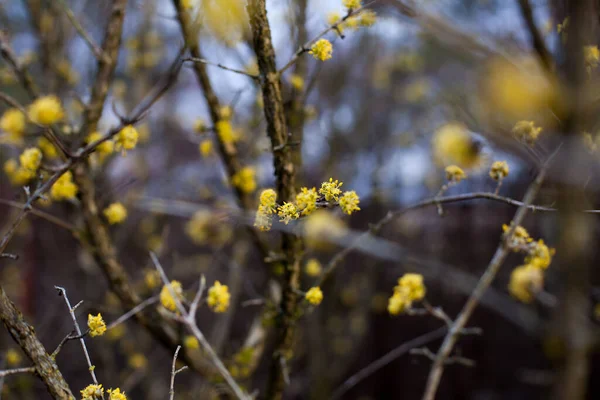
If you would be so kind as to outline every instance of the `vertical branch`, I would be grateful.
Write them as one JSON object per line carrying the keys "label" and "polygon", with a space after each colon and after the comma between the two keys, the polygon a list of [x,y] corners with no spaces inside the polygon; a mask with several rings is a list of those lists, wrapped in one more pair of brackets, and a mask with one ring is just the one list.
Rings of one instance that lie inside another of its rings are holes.
{"label": "vertical branch", "polygon": [[73,400],[75,399],[67,383],[58,368],[54,360],[46,351],[44,347],[35,334],[34,328],[25,321],[22,315],[8,297],[2,287],[0,287],[0,318],[11,335],[32,362],[36,373],[44,383],[48,391],[53,398],[59,400]]}
{"label": "vertical branch", "polygon": [[547,47],[543,37],[536,25],[534,20],[533,11],[529,0],[518,0],[519,7],[523,18],[528,29],[529,34],[531,38],[532,45],[546,71],[551,71],[553,67],[552,57],[550,52]]}
{"label": "vertical branch", "polygon": [[[281,88],[280,75],[277,70],[275,56],[267,14],[265,0],[249,0],[247,6],[253,38],[253,45],[259,67],[265,115],[267,122],[267,132],[270,139],[272,148],[278,198],[282,202],[294,200],[296,192],[295,184],[296,174],[296,166],[293,161],[291,151],[288,145],[289,137],[284,111]],[[291,358],[293,339],[295,328],[300,270],[299,261],[301,249],[301,243],[299,238],[289,233],[284,233],[282,239],[282,249],[285,256],[281,300],[279,312],[275,320],[275,349],[270,362],[270,369],[266,397],[270,399],[282,399],[285,381],[285,360]]]}

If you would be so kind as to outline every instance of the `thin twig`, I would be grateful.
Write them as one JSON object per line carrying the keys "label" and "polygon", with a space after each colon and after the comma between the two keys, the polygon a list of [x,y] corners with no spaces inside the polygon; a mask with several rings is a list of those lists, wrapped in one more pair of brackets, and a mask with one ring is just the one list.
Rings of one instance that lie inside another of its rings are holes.
{"label": "thin twig", "polygon": [[434,400],[443,372],[446,361],[449,357],[461,333],[478,304],[480,299],[492,283],[510,251],[510,247],[508,241],[512,236],[517,226],[520,225],[529,209],[529,205],[533,202],[543,183],[547,170],[552,159],[557,154],[558,149],[549,158],[541,169],[538,175],[529,187],[524,197],[523,203],[516,212],[509,230],[503,237],[496,251],[484,273],[462,309],[454,321],[437,353],[434,363],[429,375],[424,395],[422,400]]}
{"label": "thin twig", "polygon": [[84,40],[96,58],[99,60],[104,57],[102,50],[98,45],[94,43],[93,39],[91,37],[80,24],[73,12],[69,7],[65,0],[58,0],[63,9],[67,17],[75,29]]}
{"label": "thin twig", "polygon": [[339,399],[349,390],[365,379],[412,349],[426,344],[443,337],[447,331],[447,327],[442,327],[422,335],[403,343],[383,356],[372,362],[344,381],[333,393],[330,400],[335,400]]}
{"label": "thin twig", "polygon": [[59,293],[59,295],[63,296],[66,304],[69,310],[74,327],[75,331],[80,338],[79,339],[87,362],[89,371],[92,378],[94,384],[98,384],[98,382],[94,371],[94,367],[91,361],[85,342],[84,335],[83,335],[76,317],[74,308],[72,308],[65,289],[62,287],[54,286]]}
{"label": "thin twig", "polygon": [[175,377],[177,373],[182,371],[184,369],[182,368],[176,371],[176,365],[178,354],[181,349],[181,345],[178,345],[174,353],[173,359],[172,362],[172,367],[170,385],[170,389],[169,391],[170,395],[169,399],[172,400],[174,399],[174,393],[175,395],[174,386]]}
{"label": "thin twig", "polygon": [[317,35],[312,39],[305,43],[296,51],[292,57],[278,72],[279,75],[283,74],[284,72],[296,63],[300,56],[309,51],[312,45],[317,41],[328,33],[335,30],[339,32],[339,26],[347,20],[352,17],[358,14],[367,7],[374,3],[375,1],[372,2],[361,7],[356,9],[350,9],[347,14],[338,21],[333,24],[329,26]]}
{"label": "thin twig", "polygon": [[0,377],[4,377],[10,375],[22,373],[34,373],[36,368],[32,367],[24,367],[22,368],[17,368],[5,370],[0,370]]}
{"label": "thin twig", "polygon": [[[180,315],[173,314],[172,317],[186,326],[200,343],[203,349],[238,399],[244,400],[248,399],[248,397],[233,378],[221,360],[206,339],[204,335],[198,327],[195,316],[188,312],[178,296],[174,291],[166,274],[155,254],[151,252],[150,256],[154,264],[169,292],[174,300]],[[202,284],[198,292],[201,295]],[[200,297],[197,293],[196,298]]]}
{"label": "thin twig", "polygon": [[518,0],[519,7],[532,41],[532,45],[538,56],[542,64],[547,71],[552,71],[553,67],[553,63],[552,56],[545,43],[543,36],[536,25],[534,20],[533,11],[529,0]]}
{"label": "thin twig", "polygon": [[[79,231],[75,226],[51,214],[45,212],[38,209],[32,208],[30,212],[31,214],[48,221],[49,222],[72,232],[73,234],[78,235]],[[0,199],[0,204],[4,204],[13,207],[21,209],[25,209],[25,204],[18,202],[5,199]]]}
{"label": "thin twig", "polygon": [[184,62],[191,62],[200,63],[221,68],[221,69],[246,76],[254,80],[258,80],[259,76],[247,72],[242,70],[234,69],[236,68],[231,68],[219,63],[215,63],[201,58],[192,57],[188,57],[183,59]]}
{"label": "thin twig", "polygon": [[154,296],[147,299],[140,303],[129,311],[124,314],[114,321],[107,326],[107,330],[111,329],[131,318],[133,316],[140,312],[148,306],[154,304],[159,300],[159,296]]}

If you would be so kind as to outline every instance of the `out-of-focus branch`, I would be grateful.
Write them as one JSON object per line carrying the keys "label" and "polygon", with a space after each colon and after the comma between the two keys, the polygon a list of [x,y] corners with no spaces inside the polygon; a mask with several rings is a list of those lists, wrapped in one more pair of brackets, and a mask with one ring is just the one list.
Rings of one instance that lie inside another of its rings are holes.
{"label": "out-of-focus branch", "polygon": [[[290,147],[288,143],[290,139],[286,121],[281,88],[280,74],[277,70],[273,45],[265,0],[248,0],[247,7],[253,38],[253,45],[261,76],[261,85],[264,107],[264,112],[267,122],[267,132],[271,142],[278,198],[280,202],[294,201],[296,193],[296,170],[298,166],[294,164]],[[278,314],[275,318],[275,350],[271,356],[269,376],[267,386],[266,399],[282,399],[285,382],[285,367],[292,354],[296,321],[300,272],[301,240],[291,232],[282,234],[283,272],[282,293]]]}
{"label": "out-of-focus branch", "polygon": [[11,47],[10,47],[8,39],[4,33],[0,30],[0,55],[5,59],[17,76],[30,97],[34,98],[39,95],[39,90],[27,70],[18,60]]}
{"label": "out-of-focus branch", "polygon": [[96,44],[94,42],[90,35],[86,31],[79,22],[77,18],[73,12],[69,7],[65,0],[58,0],[66,15],[69,20],[75,29],[84,40],[96,58],[96,59],[100,60],[104,55],[102,49]]}
{"label": "out-of-focus branch", "polygon": [[0,370],[0,377],[4,377],[10,375],[22,373],[35,373],[35,370],[36,371],[34,367],[25,367],[21,368],[17,368],[5,370]]}
{"label": "out-of-focus branch", "polygon": [[553,68],[553,63],[552,56],[546,45],[543,37],[535,22],[531,5],[529,0],[518,0],[519,7],[523,18],[527,27],[532,43],[533,47],[537,54],[542,64],[546,70],[551,71]]}
{"label": "out-of-focus branch", "polygon": [[25,321],[22,315],[7,296],[3,288],[0,286],[0,318],[7,329],[13,338],[23,350],[32,363],[36,373],[43,382],[51,396],[55,399],[63,400],[73,400],[75,399],[67,383],[58,368],[54,360],[46,351],[44,347],[37,337],[34,328]]}
{"label": "out-of-focus branch", "polygon": [[493,257],[469,298],[456,318],[449,329],[443,342],[436,355],[432,368],[428,377],[427,383],[424,394],[423,400],[434,400],[443,372],[446,362],[454,348],[454,346],[483,295],[493,282],[504,261],[510,252],[509,241],[515,230],[522,222],[528,211],[528,206],[533,202],[539,191],[543,183],[550,163],[556,153],[556,151],[546,162],[542,167],[536,178],[529,187],[523,199],[523,204],[518,208],[512,221],[510,229],[503,236]]}
{"label": "out-of-focus branch", "polygon": [[232,68],[219,63],[215,63],[202,58],[192,57],[188,57],[183,60],[195,63],[199,63],[220,68],[227,71],[243,75],[255,80],[258,80],[259,77],[245,71]]}

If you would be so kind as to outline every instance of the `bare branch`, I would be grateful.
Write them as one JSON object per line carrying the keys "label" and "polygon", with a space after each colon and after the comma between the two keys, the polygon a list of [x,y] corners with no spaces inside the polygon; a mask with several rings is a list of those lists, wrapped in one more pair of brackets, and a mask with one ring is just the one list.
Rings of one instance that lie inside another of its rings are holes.
{"label": "bare branch", "polygon": [[219,63],[215,63],[201,58],[192,57],[188,57],[183,59],[183,61],[188,62],[200,63],[221,68],[221,69],[246,76],[254,80],[258,80],[259,76],[249,73],[245,71],[232,68],[226,66]]}
{"label": "bare branch", "polygon": [[58,0],[65,13],[67,17],[75,29],[84,40],[98,61],[103,58],[104,54],[101,48],[96,44],[94,42],[90,35],[88,34],[79,22],[73,12],[69,7],[65,0]]}

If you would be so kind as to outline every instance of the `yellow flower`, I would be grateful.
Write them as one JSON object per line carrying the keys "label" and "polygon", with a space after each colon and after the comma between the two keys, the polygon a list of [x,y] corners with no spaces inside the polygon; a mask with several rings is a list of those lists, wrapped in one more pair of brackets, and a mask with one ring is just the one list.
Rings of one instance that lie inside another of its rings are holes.
{"label": "yellow flower", "polygon": [[111,389],[107,390],[108,395],[109,393],[109,399],[107,400],[127,400],[127,398],[124,392],[120,392],[122,391],[118,388],[114,389]]}
{"label": "yellow flower", "polygon": [[188,336],[185,336],[183,344],[185,348],[191,350],[195,350],[199,349],[199,342],[196,337],[195,337],[191,335],[186,335]]}
{"label": "yellow flower", "polygon": [[529,303],[533,300],[535,296],[543,287],[543,274],[542,270],[531,265],[527,264],[528,265],[523,265],[516,268],[512,271],[508,288],[511,295],[520,301],[525,303]]}
{"label": "yellow flower", "polygon": [[273,214],[275,211],[277,206],[276,202],[277,198],[277,193],[272,189],[266,189],[261,192],[259,200],[259,207],[262,207],[263,211],[267,214]]}
{"label": "yellow flower", "polygon": [[357,9],[361,7],[362,5],[362,1],[360,0],[343,0],[342,2],[344,7],[345,7],[348,9]]}
{"label": "yellow flower", "polygon": [[[515,229],[513,234],[511,246],[514,247],[524,246],[529,243],[533,240],[530,236],[526,229],[519,225]],[[502,229],[505,234],[509,231],[510,227],[504,223]],[[514,251],[518,251],[517,247]],[[512,227],[512,222],[511,225]]]}
{"label": "yellow flower", "polygon": [[[106,157],[114,152],[115,143],[111,139],[103,142],[96,147],[95,151],[99,156],[100,161],[103,161]],[[86,141],[87,144],[93,143],[103,138],[103,134],[99,132],[93,132],[87,136]]]}
{"label": "yellow flower", "polygon": [[139,136],[138,131],[131,125],[127,125],[119,131],[115,137],[115,151],[122,151],[122,154],[125,155],[127,150],[135,149]]}
{"label": "yellow flower", "polygon": [[302,91],[304,88],[305,83],[303,77],[297,74],[291,74],[289,77],[289,81],[291,85],[294,89],[298,91]]}
{"label": "yellow flower", "polygon": [[13,367],[17,365],[21,362],[22,358],[20,353],[16,350],[14,349],[10,349],[6,352],[5,356],[5,360],[7,365],[11,367]]}
{"label": "yellow flower", "polygon": [[387,308],[389,313],[392,315],[398,315],[404,311],[411,306],[411,302],[405,297],[400,294],[395,292],[389,299]]}
{"label": "yellow flower", "polygon": [[103,398],[104,390],[101,384],[91,384],[87,386],[87,387],[80,391],[82,398],[82,400],[99,400]]}
{"label": "yellow flower", "polygon": [[42,136],[38,140],[37,144],[43,153],[44,157],[48,158],[49,159],[54,159],[58,157],[58,150],[47,138]]}
{"label": "yellow flower", "polygon": [[140,353],[134,353],[128,360],[128,365],[134,369],[142,369],[146,367],[148,362],[147,358],[142,354]]}
{"label": "yellow flower", "polygon": [[504,179],[509,173],[509,169],[508,165],[506,161],[495,161],[491,166],[489,174],[491,178],[497,181]]}
{"label": "yellow flower", "polygon": [[313,305],[318,305],[322,302],[323,298],[323,294],[320,288],[321,287],[312,287],[306,292],[305,297],[306,300]]}
{"label": "yellow flower", "polygon": [[343,212],[350,215],[355,211],[359,211],[360,209],[358,205],[360,201],[358,196],[355,191],[346,191],[339,200],[339,205]]}
{"label": "yellow flower", "polygon": [[161,282],[160,274],[155,270],[153,269],[149,269],[145,271],[144,276],[144,282],[146,287],[151,290],[157,287],[158,287]]}
{"label": "yellow flower", "polygon": [[60,100],[55,95],[50,95],[48,96],[40,97],[29,106],[28,111],[29,118],[34,122],[41,125],[50,125],[62,121],[64,117],[64,112]]}
{"label": "yellow flower", "polygon": [[[328,25],[332,26],[339,22],[342,18],[340,14],[337,12],[330,12],[327,17],[327,21]],[[339,24],[337,27],[338,34],[342,34],[344,29],[344,24]]]}
{"label": "yellow flower", "polygon": [[310,215],[316,208],[316,203],[318,199],[318,194],[315,188],[310,189],[303,187],[300,192],[296,196],[296,205],[299,212],[304,216]]}
{"label": "yellow flower", "polygon": [[536,268],[543,269],[547,269],[552,261],[552,257],[556,251],[553,249],[549,249],[542,239],[537,242],[532,243],[528,255],[525,259],[526,263],[531,265]]}
{"label": "yellow flower", "polygon": [[216,123],[216,131],[219,138],[222,142],[228,144],[232,144],[236,142],[240,139],[240,135],[238,131],[234,129],[230,121],[226,120],[221,120]]}
{"label": "yellow flower", "polygon": [[207,157],[212,154],[213,148],[213,144],[212,140],[208,139],[206,139],[201,142],[199,146],[199,150],[202,156]]}
{"label": "yellow flower", "polygon": [[8,159],[5,163],[3,167],[5,172],[13,185],[20,186],[26,184],[27,182],[35,177],[35,173],[22,167],[20,167],[17,161],[13,159]]}
{"label": "yellow flower", "polygon": [[374,11],[370,10],[364,10],[358,15],[359,24],[364,27],[370,27],[374,25],[376,23],[377,19],[377,15]]}
{"label": "yellow flower", "polygon": [[309,52],[314,58],[323,61],[325,61],[332,58],[332,53],[333,49],[332,45],[328,40],[324,39],[320,39],[315,43],[312,46]]}
{"label": "yellow flower", "polygon": [[39,148],[32,147],[34,148],[28,148],[20,155],[19,160],[22,167],[27,170],[33,173],[37,171],[41,164],[42,157],[42,153]]}
{"label": "yellow flower", "polygon": [[188,237],[195,243],[200,245],[208,243],[216,245],[222,245],[231,239],[232,233],[230,226],[229,226],[218,219],[212,212],[205,210],[198,210],[186,224],[185,231]]}
{"label": "yellow flower", "polygon": [[71,172],[67,170],[52,186],[50,192],[51,198],[54,200],[61,200],[72,199],[77,195],[78,189],[76,185],[72,181],[73,177]]}
{"label": "yellow flower", "polygon": [[313,258],[307,261],[305,267],[305,271],[308,276],[315,277],[319,276],[322,272],[322,267],[320,263],[317,259]]}
{"label": "yellow flower", "polygon": [[193,130],[197,133],[202,133],[206,131],[207,127],[206,122],[201,118],[197,118],[194,122],[193,126]]}
{"label": "yellow flower", "polygon": [[96,316],[88,314],[88,323],[89,333],[91,337],[99,336],[103,335],[106,331],[106,325],[103,319],[100,313]]}
{"label": "yellow flower", "polygon": [[219,313],[223,313],[228,309],[230,300],[230,295],[227,285],[222,285],[219,281],[215,281],[214,285],[209,288],[208,293],[207,304],[214,312]]}
{"label": "yellow flower", "polygon": [[534,121],[524,121],[524,120],[516,123],[512,130],[513,134],[519,139],[529,144],[534,144],[543,129],[540,127],[536,127]]}
{"label": "yellow flower", "polygon": [[164,285],[161,291],[159,296],[161,305],[168,310],[172,312],[176,312],[178,308],[177,309],[177,304],[175,299],[171,293],[171,291],[174,293],[178,300],[183,300],[183,292],[182,287],[180,282],[174,279],[168,286]]}
{"label": "yellow flower", "polygon": [[25,130],[26,123],[25,116],[20,110],[15,108],[11,108],[4,112],[0,118],[0,129],[5,132],[9,134],[11,138],[16,140],[21,139]]}
{"label": "yellow flower", "polygon": [[333,181],[332,177],[328,182],[323,182],[320,189],[319,188],[319,193],[324,196],[326,201],[338,201],[339,197],[343,192],[339,189],[344,183],[337,180]]}
{"label": "yellow flower", "polygon": [[125,207],[119,202],[110,204],[107,208],[104,209],[103,213],[108,222],[112,225],[115,224],[119,224],[123,222],[127,217],[127,211]]}
{"label": "yellow flower", "polygon": [[447,180],[451,182],[457,183],[466,178],[467,177],[463,170],[459,167],[455,165],[450,165],[445,168],[446,176]]}
{"label": "yellow flower", "polygon": [[479,148],[464,125],[457,122],[451,122],[442,126],[435,131],[432,140],[432,149],[434,158],[437,163],[442,165],[455,164],[462,168],[470,168],[478,164],[481,160]]}
{"label": "yellow flower", "polygon": [[592,69],[597,67],[600,62],[600,51],[597,46],[585,46],[584,49],[584,56],[586,67],[588,71]]}
{"label": "yellow flower", "polygon": [[234,186],[244,193],[251,193],[255,190],[257,185],[255,180],[255,176],[256,172],[254,168],[246,166],[241,169],[232,177],[231,181]]}
{"label": "yellow flower", "polygon": [[426,291],[423,281],[423,276],[419,274],[413,273],[406,273],[398,280],[398,284],[393,290],[404,293],[410,301],[417,301],[422,299],[425,297]]}
{"label": "yellow flower", "polygon": [[306,220],[303,227],[306,238],[307,245],[311,247],[322,247],[332,240],[340,237],[344,235],[346,231],[346,228],[342,220],[341,220],[328,211],[320,210],[311,214]]}
{"label": "yellow flower", "polygon": [[299,218],[299,213],[297,207],[293,203],[287,202],[283,202],[285,203],[277,208],[277,213],[280,218],[280,222],[283,222],[286,226],[291,221]]}
{"label": "yellow flower", "polygon": [[221,106],[219,109],[219,118],[223,120],[230,120],[233,115],[233,111],[231,107],[229,106]]}

